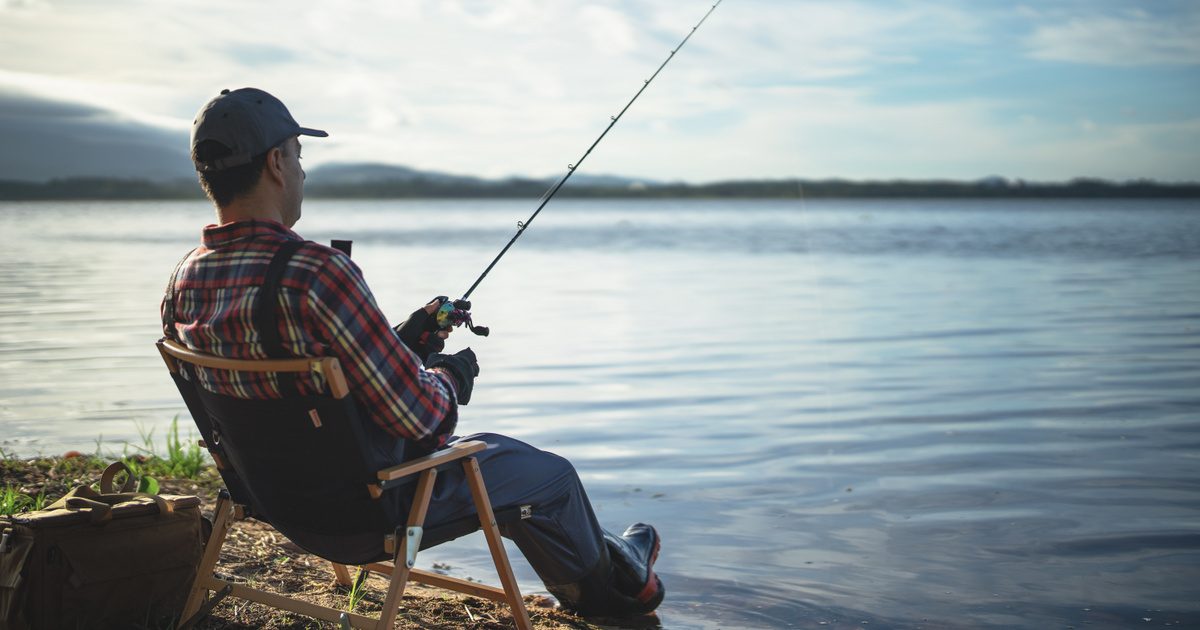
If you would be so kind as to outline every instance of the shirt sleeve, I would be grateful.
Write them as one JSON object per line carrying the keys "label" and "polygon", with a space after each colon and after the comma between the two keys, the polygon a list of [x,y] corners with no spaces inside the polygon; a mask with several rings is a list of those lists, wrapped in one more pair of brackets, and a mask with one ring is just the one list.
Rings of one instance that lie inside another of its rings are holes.
{"label": "shirt sleeve", "polygon": [[425,370],[416,356],[401,342],[379,309],[356,264],[341,253],[332,255],[314,275],[305,303],[306,317],[312,321],[314,335],[323,343],[328,344],[328,353],[338,358],[354,396],[374,421],[391,434],[408,440],[427,441],[442,433],[443,423],[451,427],[457,418],[453,378],[440,370]]}

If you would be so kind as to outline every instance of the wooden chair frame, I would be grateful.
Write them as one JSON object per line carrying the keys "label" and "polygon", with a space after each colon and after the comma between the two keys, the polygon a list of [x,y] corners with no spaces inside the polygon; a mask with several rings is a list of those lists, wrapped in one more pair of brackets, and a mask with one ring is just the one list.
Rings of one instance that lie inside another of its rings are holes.
{"label": "wooden chair frame", "polygon": [[[518,629],[529,630],[532,626],[504,547],[484,481],[474,454],[486,448],[484,441],[459,442],[451,447],[377,472],[378,483],[369,485],[371,496],[378,498],[385,487],[411,475],[418,475],[417,485],[404,536],[385,535],[384,549],[393,556],[390,562],[369,563],[361,568],[389,575],[389,585],[381,613],[377,619],[292,598],[218,578],[213,573],[222,547],[233,521],[244,513],[243,506],[235,505],[226,492],[222,492],[215,508],[214,525],[181,618],[189,619],[202,607],[209,591],[227,590],[233,596],[327,621],[364,629],[389,630],[393,627],[402,596],[409,580],[507,604]],[[467,581],[413,568],[438,469],[461,461],[502,588]],[[178,375],[180,361],[213,369],[259,372],[316,372],[323,376],[333,397],[340,399],[348,395],[349,389],[336,358],[329,357],[249,361],[226,359],[196,353],[173,341],[163,339],[157,345],[169,369]],[[346,565],[331,562],[337,583],[349,586],[352,578]],[[224,464],[215,458],[218,468]]]}

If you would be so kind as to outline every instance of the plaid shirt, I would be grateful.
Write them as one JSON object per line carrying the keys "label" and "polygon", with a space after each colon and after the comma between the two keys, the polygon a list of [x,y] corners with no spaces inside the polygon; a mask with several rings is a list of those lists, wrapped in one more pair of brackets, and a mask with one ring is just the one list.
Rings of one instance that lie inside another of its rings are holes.
{"label": "plaid shirt", "polygon": [[[281,280],[279,330],[283,348],[297,357],[332,356],[338,358],[355,399],[371,419],[393,435],[419,441],[438,434],[437,443],[445,439],[438,425],[453,427],[457,413],[453,378],[439,369],[424,370],[419,359],[401,342],[378,307],[357,266],[345,253],[309,241],[292,256]],[[180,265],[175,278],[174,329],[163,332],[197,352],[233,359],[264,359],[268,356],[252,321],[253,307],[271,259],[284,241],[302,239],[287,227],[271,221],[251,220],[204,227],[201,245]],[[275,375],[199,369],[196,377],[208,390],[240,398],[255,399],[281,397]],[[297,385],[302,393],[320,392],[325,387],[310,374],[297,374]]]}

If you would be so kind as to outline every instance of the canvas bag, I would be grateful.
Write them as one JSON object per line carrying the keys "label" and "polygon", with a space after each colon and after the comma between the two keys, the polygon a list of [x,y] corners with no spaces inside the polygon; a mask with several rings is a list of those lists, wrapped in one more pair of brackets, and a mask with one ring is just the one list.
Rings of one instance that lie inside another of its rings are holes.
{"label": "canvas bag", "polygon": [[132,473],[122,492],[113,492],[112,477],[126,465],[118,462],[105,471],[99,494],[87,486],[79,486],[44,510],[0,518],[0,630],[14,630],[163,627],[182,610],[203,551],[203,530],[199,497],[128,492],[134,486]]}

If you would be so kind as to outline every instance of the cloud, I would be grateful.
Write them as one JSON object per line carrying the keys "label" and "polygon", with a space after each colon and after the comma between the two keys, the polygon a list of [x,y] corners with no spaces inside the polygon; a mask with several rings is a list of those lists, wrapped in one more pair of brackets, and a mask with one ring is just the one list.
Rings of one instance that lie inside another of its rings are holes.
{"label": "cloud", "polygon": [[0,10],[34,10],[47,8],[48,4],[47,0],[0,0]]}
{"label": "cloud", "polygon": [[[44,12],[0,19],[0,68],[7,68],[11,84],[58,99],[74,98],[154,124],[184,128],[200,104],[224,87],[259,86],[282,97],[300,121],[331,130],[332,137],[313,148],[311,160],[383,160],[425,168],[496,175],[542,173],[574,160],[707,9],[706,3],[601,1],[546,3],[518,0],[502,3],[457,1],[345,4],[182,0],[168,9],[153,3],[118,7],[79,0],[63,0]],[[749,0],[724,3],[639,101],[622,126],[640,119],[689,134],[663,142],[703,140],[721,131],[685,124],[687,120],[723,120],[748,115],[787,117],[788,112],[765,111],[772,104],[734,98],[751,96],[755,87],[860,76],[881,65],[910,63],[912,44],[966,38],[974,31],[972,14],[925,5],[879,6],[871,3],[775,2]],[[655,167],[649,176],[690,178],[688,159],[676,159]],[[247,27],[269,20],[277,37],[264,39],[261,29]],[[768,144],[771,138],[742,137],[740,144]],[[783,164],[788,156],[776,156],[769,164]]]}
{"label": "cloud", "polygon": [[1179,16],[1154,16],[1142,11],[1131,11],[1117,15],[1092,15],[1056,20],[1037,26],[1026,42],[1029,56],[1038,59],[1110,66],[1185,65],[1200,65],[1200,11],[1192,9]]}
{"label": "cloud", "polygon": [[[223,88],[258,86],[282,97],[300,123],[330,130],[332,137],[308,143],[306,166],[333,161],[379,161],[425,169],[490,176],[553,174],[576,160],[710,5],[664,0],[565,0],[561,2],[459,0],[353,3],[294,1],[176,0],[172,3],[66,0],[19,9],[11,0],[0,9],[0,87],[57,102],[76,102],[149,127],[186,131],[196,109]],[[1132,168],[1158,163],[1153,146],[1164,137],[1148,131],[1126,139],[1144,158],[1134,163],[1115,155],[1071,158],[1116,133],[1103,107],[1106,99],[1138,112],[1141,123],[1163,122],[1161,111],[1192,111],[1184,86],[1166,95],[1131,84],[1054,76],[1054,94],[1025,88],[1024,78],[1062,72],[1060,60],[1196,60],[1196,10],[1184,11],[1181,19],[1088,6],[1094,15],[1073,13],[1075,5],[1055,0],[1014,10],[980,3],[739,0],[722,4],[590,157],[582,172],[609,172],[663,179],[837,175],[855,177],[974,177],[991,172],[1034,177],[1033,163],[1061,173],[1073,160],[1130,177],[1164,175]],[[1094,120],[1093,138],[1053,146],[1058,163],[1041,160],[1036,148],[1082,132],[1079,120]],[[1176,160],[1189,154],[1163,144],[1163,154]],[[1000,78],[984,85],[981,74]]]}
{"label": "cloud", "polygon": [[[1024,151],[1025,179],[1066,179],[1076,177],[1098,177],[1119,180],[1147,177],[1164,181],[1200,181],[1200,167],[1195,158],[1195,147],[1200,146],[1200,118],[1172,122],[1101,124],[1083,120],[1083,128],[1075,133],[1063,133],[1061,128],[1045,127],[1037,130]],[[1021,175],[1018,171],[1009,170],[1012,174]]]}
{"label": "cloud", "polygon": [[279,64],[297,61],[297,53],[281,46],[274,45],[247,43],[240,43],[231,47],[229,51],[230,56],[238,63],[242,65],[252,65]]}
{"label": "cloud", "polygon": [[593,47],[604,54],[613,55],[626,54],[636,49],[637,38],[636,29],[630,22],[627,16],[611,8],[593,5],[583,7],[580,11],[580,18],[590,26],[590,40]]}

